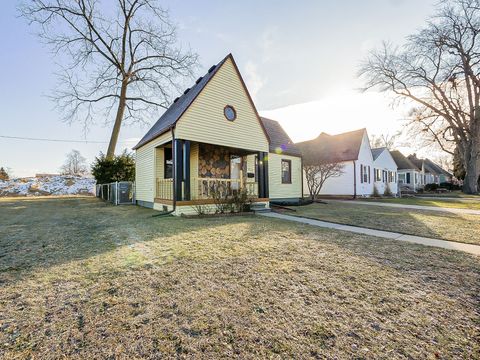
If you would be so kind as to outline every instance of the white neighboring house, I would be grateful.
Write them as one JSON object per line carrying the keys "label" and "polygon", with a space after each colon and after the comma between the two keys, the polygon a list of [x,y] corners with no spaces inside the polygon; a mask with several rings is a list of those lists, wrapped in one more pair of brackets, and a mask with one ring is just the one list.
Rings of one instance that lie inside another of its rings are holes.
{"label": "white neighboring house", "polygon": [[[330,135],[322,132],[317,138],[296,144],[302,153],[305,164],[340,163],[343,165],[343,174],[337,177],[328,178],[320,191],[320,195],[331,196],[350,196],[354,197],[358,196],[365,197],[371,196],[373,192],[373,159],[368,136],[366,129],[362,129],[335,135]],[[304,174],[304,196],[309,196],[306,180]]]}
{"label": "white neighboring house", "polygon": [[420,169],[421,169],[423,185],[430,184],[434,183],[438,185],[443,182],[449,182],[452,176],[452,175],[445,170],[443,168],[427,158],[423,159],[418,158],[415,153],[407,157],[413,163]]}
{"label": "white neighboring house", "polygon": [[398,184],[399,190],[408,190],[416,192],[417,190],[422,189],[424,185],[423,182],[422,170],[416,166],[413,162],[406,157],[398,150],[390,151],[393,158],[397,165],[398,180]]}
{"label": "white neighboring house", "polygon": [[372,149],[373,163],[373,167],[374,185],[380,195],[384,195],[388,185],[389,190],[393,194],[397,194],[398,190],[397,181],[397,165],[389,150],[385,147]]}

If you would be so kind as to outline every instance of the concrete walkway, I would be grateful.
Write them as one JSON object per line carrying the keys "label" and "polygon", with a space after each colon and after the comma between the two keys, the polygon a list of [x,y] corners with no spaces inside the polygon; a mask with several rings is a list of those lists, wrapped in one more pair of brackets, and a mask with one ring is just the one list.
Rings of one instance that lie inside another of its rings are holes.
{"label": "concrete walkway", "polygon": [[334,223],[288,215],[271,212],[269,213],[262,213],[258,215],[283,220],[293,221],[310,225],[344,231],[368,235],[390,239],[403,241],[453,250],[457,250],[480,256],[480,245],[467,244],[449,241],[403,234],[392,232],[371,229],[347,225],[343,225]]}
{"label": "concrete walkway", "polygon": [[427,196],[415,195],[415,198],[419,199],[430,200],[435,200],[444,201],[442,200],[449,201],[469,202],[473,202],[475,201],[480,202],[480,197],[473,198],[463,197],[442,197],[436,196],[438,197],[432,196]]}
{"label": "concrete walkway", "polygon": [[455,208],[451,208],[431,206],[414,205],[390,203],[373,201],[356,201],[348,200],[350,201],[342,200],[329,200],[327,201],[334,202],[351,203],[356,205],[377,206],[381,206],[397,208],[410,209],[420,210],[435,211],[455,213],[466,214],[480,215],[480,210],[473,209]]}

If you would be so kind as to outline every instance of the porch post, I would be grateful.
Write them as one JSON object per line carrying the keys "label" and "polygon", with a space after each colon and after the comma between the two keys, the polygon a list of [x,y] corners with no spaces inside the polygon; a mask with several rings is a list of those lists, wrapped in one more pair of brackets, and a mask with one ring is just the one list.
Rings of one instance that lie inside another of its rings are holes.
{"label": "porch post", "polygon": [[268,153],[266,152],[263,153],[264,173],[264,194],[263,198],[269,198],[269,174]]}
{"label": "porch post", "polygon": [[258,167],[257,165],[258,171],[258,198],[262,198],[264,194],[264,172],[263,159],[263,155],[262,157],[263,152],[258,152],[257,156],[258,158]]}
{"label": "porch post", "polygon": [[268,153],[264,152],[258,152],[258,187],[259,195],[258,193],[259,198],[269,198],[268,173]]}
{"label": "porch post", "polygon": [[183,170],[183,141],[175,138],[173,146],[173,150],[174,172],[175,192],[174,196],[176,201],[180,201],[183,200],[182,192]]}
{"label": "porch post", "polygon": [[185,139],[183,146],[183,168],[184,190],[184,200],[191,200],[191,196],[190,189],[191,191],[190,169],[190,141],[186,140]]}

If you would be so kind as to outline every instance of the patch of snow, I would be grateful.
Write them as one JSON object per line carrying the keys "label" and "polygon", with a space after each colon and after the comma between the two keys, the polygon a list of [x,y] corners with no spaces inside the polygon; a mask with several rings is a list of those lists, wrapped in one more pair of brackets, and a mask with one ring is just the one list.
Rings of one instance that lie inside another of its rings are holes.
{"label": "patch of snow", "polygon": [[64,175],[52,175],[54,176],[49,176],[29,178],[17,178],[4,181],[0,180],[0,196],[27,196],[50,195],[60,195],[95,194],[95,179],[88,177]]}

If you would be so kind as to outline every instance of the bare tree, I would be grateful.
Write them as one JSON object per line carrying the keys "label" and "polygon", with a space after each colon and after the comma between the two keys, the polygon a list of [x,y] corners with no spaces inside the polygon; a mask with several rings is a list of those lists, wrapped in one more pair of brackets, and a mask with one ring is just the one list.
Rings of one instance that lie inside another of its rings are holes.
{"label": "bare tree", "polygon": [[343,169],[344,165],[340,163],[325,163],[327,164],[308,165],[304,165],[303,168],[305,173],[305,177],[310,196],[313,201],[319,194],[323,186],[327,179],[334,177],[338,177],[344,173]]}
{"label": "bare tree", "polygon": [[397,132],[391,135],[389,133],[385,134],[382,134],[378,135],[374,134],[370,136],[370,143],[372,148],[376,148],[385,147],[389,149],[393,149],[397,146],[399,137],[400,137],[401,133],[400,131]]}
{"label": "bare tree", "polygon": [[177,47],[175,26],[170,22],[168,13],[159,6],[157,0],[118,0],[111,2],[96,0],[32,0],[22,4],[20,8],[21,14],[32,24],[37,25],[39,36],[51,47],[56,58],[67,62],[58,75],[59,84],[51,96],[67,122],[82,121],[85,132],[94,121],[94,117],[99,114],[108,119],[111,109],[116,109],[115,119],[106,157],[111,158],[114,154],[122,122],[128,119],[133,122],[143,121],[160,108],[167,108],[170,102],[169,94],[172,88],[178,90],[178,81],[185,76],[191,76],[197,61],[197,55],[188,50]]}
{"label": "bare tree", "polygon": [[62,174],[67,175],[81,175],[87,173],[86,159],[82,156],[78,150],[72,150],[67,156],[65,163],[62,165],[61,170]]}
{"label": "bare tree", "polygon": [[361,66],[360,75],[366,82],[365,90],[375,88],[385,91],[391,91],[401,99],[411,101],[414,106],[410,114],[411,126],[440,146],[442,150],[452,155],[457,147],[466,171],[464,191],[468,193],[475,193],[479,190],[477,182],[480,171],[480,41],[480,0],[451,0],[439,4],[436,15],[429,19],[425,27],[409,37],[403,46],[397,48],[385,43],[382,48],[371,52]]}

